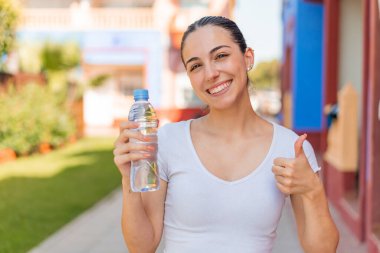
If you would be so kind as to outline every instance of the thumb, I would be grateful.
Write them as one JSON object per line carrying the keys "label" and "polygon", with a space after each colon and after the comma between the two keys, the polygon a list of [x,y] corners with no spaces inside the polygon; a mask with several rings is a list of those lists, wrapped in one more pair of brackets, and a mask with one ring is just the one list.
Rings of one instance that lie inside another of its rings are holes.
{"label": "thumb", "polygon": [[295,156],[296,158],[304,154],[303,146],[303,142],[306,140],[307,136],[307,134],[302,134],[304,135],[299,136],[295,143],[294,142],[294,146]]}

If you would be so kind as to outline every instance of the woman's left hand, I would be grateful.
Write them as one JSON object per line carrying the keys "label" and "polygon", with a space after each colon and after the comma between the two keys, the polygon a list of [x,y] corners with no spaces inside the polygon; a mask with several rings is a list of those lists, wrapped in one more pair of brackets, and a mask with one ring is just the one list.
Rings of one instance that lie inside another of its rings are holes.
{"label": "woman's left hand", "polygon": [[319,177],[312,169],[304,152],[303,147],[303,143],[306,139],[307,135],[303,133],[297,140],[294,145],[295,154],[295,158],[276,158],[273,163],[272,172],[274,173],[277,184],[278,189],[285,194],[289,195],[292,194],[298,194],[306,196],[312,194],[316,190],[320,188],[321,184]]}

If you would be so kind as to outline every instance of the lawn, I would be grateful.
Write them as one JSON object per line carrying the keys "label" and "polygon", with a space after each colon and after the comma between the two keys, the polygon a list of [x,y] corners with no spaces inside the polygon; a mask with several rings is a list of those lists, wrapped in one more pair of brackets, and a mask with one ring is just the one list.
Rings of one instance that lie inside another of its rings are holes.
{"label": "lawn", "polygon": [[113,140],[109,138],[84,139],[48,154],[22,158],[12,162],[5,163],[0,165],[0,253],[17,253],[26,252],[35,246],[75,217],[93,205],[120,185],[120,176],[113,162],[112,146]]}

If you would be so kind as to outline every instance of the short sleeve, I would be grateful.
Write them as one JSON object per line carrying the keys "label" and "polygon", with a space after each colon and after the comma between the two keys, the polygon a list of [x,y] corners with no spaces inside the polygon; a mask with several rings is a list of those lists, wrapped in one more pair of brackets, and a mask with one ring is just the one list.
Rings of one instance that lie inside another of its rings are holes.
{"label": "short sleeve", "polygon": [[316,172],[320,171],[321,167],[318,164],[314,150],[312,146],[308,140],[304,141],[303,148],[306,156],[308,160],[310,165],[314,172]]}
{"label": "short sleeve", "polygon": [[165,129],[166,128],[162,127],[158,130],[158,149],[157,160],[159,175],[159,177],[163,180],[167,182],[169,181],[169,177],[167,161],[165,154],[166,152],[167,154],[167,150],[165,147]]}
{"label": "short sleeve", "polygon": [[162,157],[159,150],[158,154],[157,159],[159,175],[161,179],[167,182],[169,181],[169,178],[167,172],[167,164],[165,160]]}

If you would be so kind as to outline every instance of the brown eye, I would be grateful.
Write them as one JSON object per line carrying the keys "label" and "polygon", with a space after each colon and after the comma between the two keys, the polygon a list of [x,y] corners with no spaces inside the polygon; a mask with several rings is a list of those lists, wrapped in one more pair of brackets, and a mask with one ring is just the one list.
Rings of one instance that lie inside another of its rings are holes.
{"label": "brown eye", "polygon": [[190,72],[196,69],[202,65],[199,64],[195,64],[191,66],[190,71]]}
{"label": "brown eye", "polygon": [[217,60],[228,56],[228,54],[222,53],[218,54],[215,58]]}

